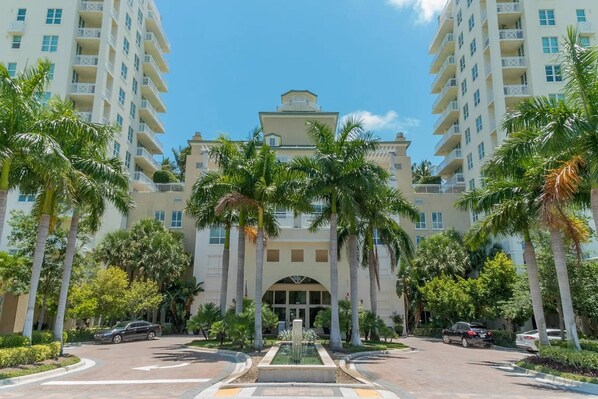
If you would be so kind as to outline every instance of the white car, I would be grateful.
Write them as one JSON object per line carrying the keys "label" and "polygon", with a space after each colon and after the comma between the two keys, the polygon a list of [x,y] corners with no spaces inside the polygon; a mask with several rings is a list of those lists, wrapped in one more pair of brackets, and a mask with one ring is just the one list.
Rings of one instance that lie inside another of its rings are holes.
{"label": "white car", "polygon": [[[525,349],[528,351],[532,352],[539,351],[534,341],[539,340],[539,334],[538,330],[532,330],[527,332],[516,335],[516,346],[519,348]],[[550,341],[558,341],[562,340],[561,335],[561,329],[547,329],[548,337]]]}

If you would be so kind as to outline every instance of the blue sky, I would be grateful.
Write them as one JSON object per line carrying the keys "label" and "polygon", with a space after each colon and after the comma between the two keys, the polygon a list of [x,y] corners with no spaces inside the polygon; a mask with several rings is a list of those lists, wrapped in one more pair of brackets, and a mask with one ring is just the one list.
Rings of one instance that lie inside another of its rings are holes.
{"label": "blue sky", "polygon": [[162,15],[164,29],[172,45],[168,59],[171,72],[166,76],[170,91],[165,95],[168,111],[163,117],[167,131],[161,139],[170,156],[170,148],[185,144],[195,131],[201,131],[205,139],[212,139],[222,132],[240,140],[259,124],[258,111],[273,111],[280,102],[280,95],[291,89],[307,89],[317,94],[324,111],[338,111],[341,116],[359,112],[367,126],[383,139],[392,139],[397,131],[404,131],[412,143],[409,152],[414,161],[433,158],[433,148],[437,140],[431,133],[436,117],[430,113],[434,97],[429,94],[432,76],[428,74],[430,59],[427,50],[436,26],[436,14],[445,0],[177,0],[155,0]]}

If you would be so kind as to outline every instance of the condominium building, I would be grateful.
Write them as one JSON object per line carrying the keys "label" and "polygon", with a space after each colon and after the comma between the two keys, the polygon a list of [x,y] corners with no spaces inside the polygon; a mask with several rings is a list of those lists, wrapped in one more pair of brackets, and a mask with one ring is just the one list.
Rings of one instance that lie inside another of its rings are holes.
{"label": "condominium building", "polygon": [[[563,85],[558,54],[568,25],[575,27],[581,35],[581,45],[596,45],[596,30],[598,26],[598,5],[595,0],[524,0],[520,1],[482,0],[449,0],[438,19],[438,28],[429,49],[434,57],[429,70],[435,76],[431,92],[438,95],[433,105],[433,113],[438,115],[433,133],[440,136],[434,153],[445,158],[437,167],[436,173],[448,181],[461,181],[469,190],[479,186],[481,168],[496,147],[505,139],[506,133],[500,126],[505,114],[516,103],[531,96],[563,97]],[[510,253],[516,263],[523,264],[521,245],[519,239],[511,238],[502,243],[505,250]],[[471,214],[471,222],[476,222],[478,215]]]}
{"label": "condominium building", "polygon": [[[51,62],[50,82],[45,96],[46,100],[55,95],[71,99],[84,119],[93,122],[117,125],[120,132],[108,150],[123,161],[130,174],[132,191],[143,190],[152,185],[151,176],[160,166],[153,157],[164,152],[157,135],[164,133],[164,125],[159,115],[167,110],[161,95],[168,90],[163,74],[169,71],[165,56],[170,50],[170,45],[164,33],[157,7],[152,0],[105,0],[101,1],[57,0],[38,2],[25,2],[21,0],[3,0],[0,27],[5,33],[0,39],[0,60],[13,75],[44,57]],[[126,227],[127,218],[111,208],[106,213],[99,233],[95,236],[91,246],[107,232]],[[9,193],[8,209],[30,210],[33,198],[13,191]],[[4,229],[1,249],[7,250],[7,238],[11,228],[7,225]]]}

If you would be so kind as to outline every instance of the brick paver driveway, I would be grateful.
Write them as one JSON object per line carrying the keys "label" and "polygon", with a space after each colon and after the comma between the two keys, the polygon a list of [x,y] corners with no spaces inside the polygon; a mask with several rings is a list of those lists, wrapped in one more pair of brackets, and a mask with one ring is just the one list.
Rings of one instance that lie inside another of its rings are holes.
{"label": "brick paver driveway", "polygon": [[190,341],[192,337],[163,337],[152,341],[141,341],[100,345],[91,344],[69,349],[68,352],[83,358],[92,360],[96,363],[93,367],[56,378],[15,387],[0,389],[0,399],[16,398],[95,398],[192,398],[215,381],[229,374],[235,368],[234,359],[217,354],[196,352],[180,346]]}
{"label": "brick paver driveway", "polygon": [[402,399],[558,399],[574,399],[589,398],[590,395],[560,390],[525,376],[497,368],[497,366],[513,363],[525,357],[526,353],[477,348],[464,348],[459,345],[446,345],[439,341],[415,338],[408,338],[400,341],[418,350],[413,352],[395,353],[379,358],[369,358],[357,362],[356,367],[364,375],[393,391]]}

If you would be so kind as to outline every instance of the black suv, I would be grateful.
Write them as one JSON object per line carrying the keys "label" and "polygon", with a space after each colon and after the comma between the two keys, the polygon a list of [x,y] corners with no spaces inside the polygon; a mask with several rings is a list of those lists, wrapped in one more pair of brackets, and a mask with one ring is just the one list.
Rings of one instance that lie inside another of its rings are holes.
{"label": "black suv", "polygon": [[161,326],[157,324],[153,324],[145,321],[130,321],[126,322],[120,322],[110,329],[97,332],[94,336],[95,341],[106,342],[120,343],[124,341],[143,339],[151,340],[158,336],[161,336]]}
{"label": "black suv", "polygon": [[442,338],[444,343],[449,344],[452,342],[457,342],[461,343],[463,347],[480,346],[491,347],[494,343],[492,332],[488,330],[484,324],[472,322],[457,322],[451,327],[442,331]]}

